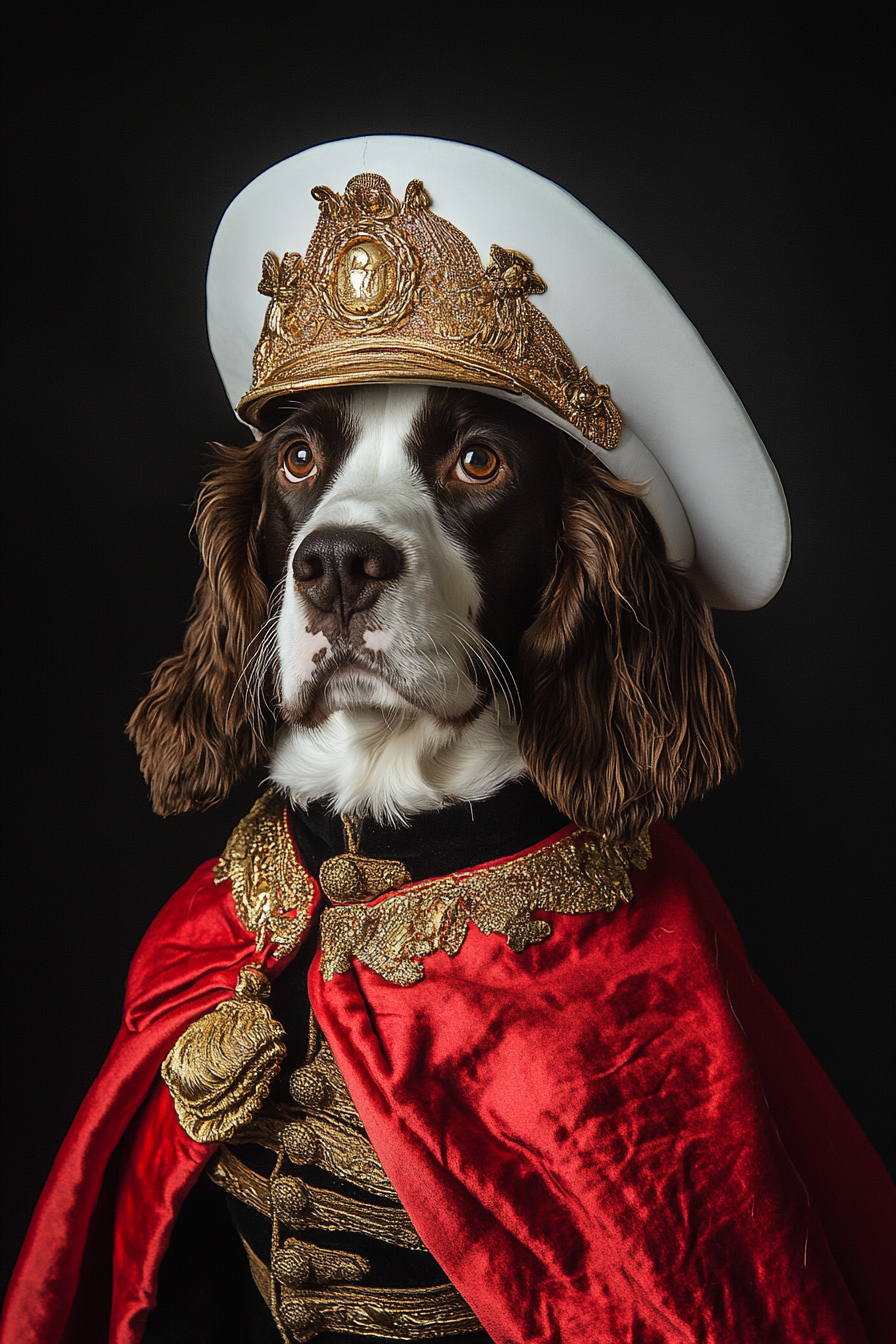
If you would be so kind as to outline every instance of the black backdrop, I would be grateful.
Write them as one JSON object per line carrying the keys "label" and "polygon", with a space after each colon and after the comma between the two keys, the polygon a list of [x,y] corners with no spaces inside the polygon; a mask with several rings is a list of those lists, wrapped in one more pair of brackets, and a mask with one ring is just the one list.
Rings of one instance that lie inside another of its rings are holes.
{"label": "black backdrop", "polygon": [[8,605],[4,910],[8,919],[4,1088],[11,1137],[4,1148],[7,1255],[14,1253],[56,1148],[116,1029],[128,959],[154,912],[200,861],[217,851],[254,794],[250,785],[212,814],[163,821],[153,816],[123,726],[157,660],[177,647],[198,564],[187,530],[207,438],[247,441],[229,410],[204,339],[204,270],[214,230],[230,199],[262,169],[312,143],[368,132],[420,133],[482,144],[562,183],[619,232],[654,268],[701,332],[747,405],[781,473],[794,515],[794,562],[781,594],[762,612],[719,615],[719,634],[737,674],[746,763],[740,774],[678,822],[714,874],[739,923],[754,965],[808,1040],[879,1149],[892,1157],[889,1128],[889,705],[884,590],[892,483],[884,298],[889,247],[882,217],[880,46],[874,11],[853,6],[832,29],[771,18],[755,7],[631,4],[620,15],[587,6],[430,8],[393,14],[373,6],[278,7],[28,7],[9,34],[7,211],[10,300],[4,452]]}

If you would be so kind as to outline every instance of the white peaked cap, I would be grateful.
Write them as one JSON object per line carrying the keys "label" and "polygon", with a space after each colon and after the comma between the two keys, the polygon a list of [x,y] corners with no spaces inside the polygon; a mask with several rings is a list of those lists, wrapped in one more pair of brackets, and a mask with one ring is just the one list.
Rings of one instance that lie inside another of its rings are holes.
{"label": "white peaked cap", "polygon": [[526,407],[584,443],[617,478],[648,483],[644,497],[661,530],[669,559],[686,568],[714,606],[736,609],[760,608],[778,591],[789,561],[789,520],[783,490],[773,466],[741,402],[696,330],[648,266],[610,229],[564,189],[509,159],[476,147],[443,140],[406,136],[371,136],[314,146],[266,170],[239,194],[225,213],[214,241],[208,271],[208,325],[211,348],[231,403],[235,408],[251,387],[254,351],[263,327],[268,300],[257,290],[265,253],[305,252],[321,214],[311,189],[322,185],[340,193],[356,174],[378,173],[399,198],[412,180],[423,181],[433,211],[467,236],[486,265],[494,243],[528,257],[547,288],[531,300],[561,336],[577,362],[608,388],[624,424],[618,447],[608,452],[531,395],[481,388]]}

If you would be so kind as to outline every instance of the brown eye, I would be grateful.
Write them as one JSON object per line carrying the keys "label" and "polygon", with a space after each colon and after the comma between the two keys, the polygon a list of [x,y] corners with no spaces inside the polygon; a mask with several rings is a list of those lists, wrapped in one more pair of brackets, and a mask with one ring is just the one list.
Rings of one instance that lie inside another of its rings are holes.
{"label": "brown eye", "polygon": [[493,450],[482,444],[477,444],[464,450],[457,463],[456,473],[460,478],[482,482],[488,481],[494,478],[500,469],[501,461]]}
{"label": "brown eye", "polygon": [[317,468],[311,446],[304,440],[300,439],[288,444],[282,452],[281,465],[284,474],[291,483],[298,483],[308,480],[316,474]]}

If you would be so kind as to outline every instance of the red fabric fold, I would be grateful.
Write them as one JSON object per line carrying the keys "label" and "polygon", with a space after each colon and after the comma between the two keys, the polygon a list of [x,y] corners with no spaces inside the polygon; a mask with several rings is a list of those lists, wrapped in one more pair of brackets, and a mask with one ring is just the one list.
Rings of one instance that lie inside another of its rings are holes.
{"label": "red fabric fold", "polygon": [[180,1126],[158,1069],[172,1045],[189,1024],[232,995],[241,966],[262,959],[270,975],[282,969],[266,949],[259,957],[252,938],[236,917],[229,884],[215,885],[212,861],[202,865],[160,912],[141,943],[129,973],[124,1021],[101,1073],[82,1104],[58,1156],[36,1210],[7,1295],[2,1326],[2,1344],[89,1344],[138,1344],[154,1296],[158,1269],[182,1201],[216,1148],[191,1141]]}
{"label": "red fabric fold", "polygon": [[[886,1222],[896,1232],[891,1187],[883,1168],[814,1059],[748,967],[734,925],[702,866],[670,827],[656,827],[653,858],[644,873],[632,873],[635,900],[611,915],[545,915],[554,930],[546,941],[514,955],[501,937],[471,929],[458,956],[427,956],[423,981],[404,989],[390,984],[359,964],[325,984],[312,967],[312,1002],[380,1158],[422,1237],[498,1344],[587,1340],[625,1344],[695,1341],[746,1344],[851,1344],[867,1337],[818,1215],[828,1215],[850,1287],[877,1330],[889,1316],[880,1240]],[[778,1132],[757,1066],[759,1056],[772,1061],[770,1092],[780,1105],[790,1152]],[[817,1159],[826,1142],[814,1133],[830,1124],[845,1165],[839,1170]]]}
{"label": "red fabric fold", "polygon": [[[604,1344],[728,1344],[859,1344],[867,1335],[876,1344],[892,1339],[896,1193],[874,1152],[790,1023],[748,968],[733,922],[700,863],[670,827],[656,827],[652,862],[632,877],[636,900],[611,915],[546,916],[554,931],[546,941],[516,955],[502,937],[470,929],[457,957],[428,956],[423,982],[403,989],[359,965],[325,984],[314,965],[309,980],[312,1001],[373,1141],[416,1227],[498,1344],[584,1340]],[[130,973],[124,1026],[62,1149],[34,1218],[7,1300],[3,1344],[137,1344],[153,1303],[158,1269],[182,1201],[215,1149],[185,1136],[158,1073],[162,1059],[185,1027],[232,994],[240,967],[260,959],[271,976],[283,969],[265,948],[260,958],[235,913],[229,884],[214,885],[209,862],[174,896],[147,932]]]}

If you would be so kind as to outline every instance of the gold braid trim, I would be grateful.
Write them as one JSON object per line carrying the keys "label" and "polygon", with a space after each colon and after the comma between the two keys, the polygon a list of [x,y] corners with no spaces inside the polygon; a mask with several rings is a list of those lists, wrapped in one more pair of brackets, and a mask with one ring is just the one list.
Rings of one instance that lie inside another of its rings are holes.
{"label": "gold braid trim", "polygon": [[[611,911],[632,898],[629,869],[645,868],[651,854],[647,830],[631,843],[600,842],[582,829],[538,851],[477,871],[462,872],[408,886],[374,904],[342,906],[326,910],[321,921],[322,974],[326,981],[349,969],[353,957],[394,984],[411,985],[424,977],[423,958],[439,950],[454,957],[463,945],[470,922],[485,934],[502,933],[513,951],[520,952],[550,936],[551,926],[544,920],[532,918],[534,911],[571,914]],[[237,915],[256,940],[259,950],[269,939],[278,944],[274,957],[286,957],[299,945],[309,923],[315,887],[297,859],[287,821],[285,805],[273,789],[261,797],[234,831],[214,872],[215,882],[230,881]],[[284,914],[295,909],[294,919]]]}
{"label": "gold braid trim", "polygon": [[[243,1163],[230,1146],[223,1146],[209,1167],[212,1180],[239,1200],[271,1220],[271,1250],[268,1264],[244,1241],[253,1278],[271,1312],[284,1344],[302,1344],[323,1332],[413,1340],[465,1334],[480,1327],[477,1320],[450,1282],[428,1287],[384,1288],[364,1282],[372,1272],[371,1262],[362,1254],[316,1245],[316,1238],[338,1232],[372,1238],[417,1253],[426,1251],[370,1145],[331,1052],[311,1014],[306,1063],[292,1074],[289,1089],[301,1107],[270,1103],[231,1136],[229,1144],[260,1143],[278,1154],[270,1177]],[[380,1197],[376,1203],[362,1202],[336,1191],[321,1189],[298,1176],[284,1176],[284,1158],[296,1166],[317,1166]],[[303,1231],[304,1236],[283,1235],[284,1228]]]}
{"label": "gold braid trim", "polygon": [[290,1161],[300,1166],[312,1163],[327,1172],[391,1203],[398,1203],[398,1198],[371,1144],[364,1134],[347,1128],[324,1113],[303,1115],[297,1110],[276,1103],[255,1116],[228,1137],[231,1144],[258,1144],[277,1153],[283,1152]]}
{"label": "gold braid trim", "polygon": [[269,1218],[274,1214],[291,1228],[346,1232],[370,1237],[410,1250],[421,1251],[425,1248],[404,1208],[387,1208],[358,1201],[344,1195],[312,1186],[297,1177],[265,1178],[240,1160],[228,1146],[222,1146],[209,1168],[211,1179],[241,1202]]}
{"label": "gold braid trim", "polygon": [[344,1332],[352,1335],[403,1340],[435,1339],[481,1330],[480,1324],[452,1284],[431,1287],[389,1288],[366,1286],[350,1286],[328,1287],[325,1292],[282,1290],[280,1314],[295,1340],[306,1341],[323,1332]]}
{"label": "gold braid trim", "polygon": [[[279,945],[273,956],[278,959],[290,955],[299,944],[308,926],[314,891],[312,880],[298,862],[287,822],[285,803],[273,789],[263,795],[234,830],[214,871],[214,882],[230,881],[237,914],[244,926],[256,936],[256,945],[259,950],[270,940]],[[295,918],[284,918],[284,912],[296,910]]]}
{"label": "gold braid trim", "polygon": [[[413,1288],[354,1287],[330,1284],[322,1288],[298,1290],[284,1284],[280,1291],[281,1306],[278,1314],[275,1305],[278,1294],[272,1274],[248,1244],[243,1240],[254,1282],[269,1308],[282,1319],[291,1340],[307,1341],[322,1332],[339,1331],[361,1336],[387,1337],[396,1340],[414,1340],[452,1336],[481,1329],[480,1324],[452,1284]],[[303,1248],[312,1262],[334,1254],[309,1245]],[[348,1260],[349,1256],[341,1255],[340,1261]]]}
{"label": "gold braid trim", "polygon": [[645,868],[652,852],[646,829],[632,844],[598,842],[587,832],[581,830],[540,850],[479,871],[462,872],[414,885],[371,905],[335,908],[325,911],[321,921],[322,973],[325,980],[349,970],[353,957],[391,983],[413,985],[424,977],[423,958],[439,950],[452,957],[459,952],[471,922],[484,934],[502,933],[515,953],[549,937],[552,927],[544,920],[533,920],[534,911],[576,914],[615,910],[619,902],[631,901],[630,867]]}

